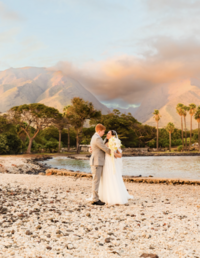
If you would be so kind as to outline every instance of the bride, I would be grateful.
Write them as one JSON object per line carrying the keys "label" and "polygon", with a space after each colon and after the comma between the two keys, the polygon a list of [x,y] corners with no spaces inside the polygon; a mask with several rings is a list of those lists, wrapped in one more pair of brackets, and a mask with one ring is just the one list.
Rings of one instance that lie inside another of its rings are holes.
{"label": "bride", "polygon": [[[123,167],[122,162],[122,152],[121,148],[116,151],[115,160],[114,158],[115,166],[115,172],[114,170],[113,161],[111,155],[107,154],[105,154],[105,161],[99,187],[99,194],[100,200],[108,204],[124,204],[128,202],[128,199],[132,199],[134,197],[130,195],[129,195],[126,189],[122,176],[122,171]],[[106,138],[105,143],[108,147],[109,138],[110,140],[112,136],[118,138],[116,131],[112,130],[110,131],[109,131]]]}

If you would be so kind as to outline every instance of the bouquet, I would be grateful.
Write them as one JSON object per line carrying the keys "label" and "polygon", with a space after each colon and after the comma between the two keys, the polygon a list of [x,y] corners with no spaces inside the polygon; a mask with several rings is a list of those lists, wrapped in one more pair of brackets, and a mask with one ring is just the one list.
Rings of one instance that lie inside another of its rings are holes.
{"label": "bouquet", "polygon": [[118,138],[112,137],[109,139],[108,146],[111,150],[111,154],[113,165],[113,169],[114,173],[116,172],[115,167],[114,156],[114,152],[120,148],[121,146],[121,142]]}

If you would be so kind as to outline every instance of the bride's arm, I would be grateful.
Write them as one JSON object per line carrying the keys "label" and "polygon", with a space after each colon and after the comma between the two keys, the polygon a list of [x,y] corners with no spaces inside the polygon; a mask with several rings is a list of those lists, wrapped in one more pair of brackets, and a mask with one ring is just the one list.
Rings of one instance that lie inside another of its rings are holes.
{"label": "bride's arm", "polygon": [[122,158],[122,152],[119,151],[122,149],[116,151],[116,155],[114,155],[118,158]]}

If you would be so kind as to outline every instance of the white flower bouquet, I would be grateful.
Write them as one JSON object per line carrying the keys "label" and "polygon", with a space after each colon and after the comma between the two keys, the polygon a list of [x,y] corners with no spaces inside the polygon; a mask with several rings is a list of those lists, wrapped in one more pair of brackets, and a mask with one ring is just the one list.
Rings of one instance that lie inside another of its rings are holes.
{"label": "white flower bouquet", "polygon": [[111,150],[111,155],[113,163],[113,169],[114,173],[116,172],[115,167],[114,156],[114,152],[120,148],[121,146],[121,140],[119,140],[119,139],[115,137],[112,137],[109,139],[108,146]]}

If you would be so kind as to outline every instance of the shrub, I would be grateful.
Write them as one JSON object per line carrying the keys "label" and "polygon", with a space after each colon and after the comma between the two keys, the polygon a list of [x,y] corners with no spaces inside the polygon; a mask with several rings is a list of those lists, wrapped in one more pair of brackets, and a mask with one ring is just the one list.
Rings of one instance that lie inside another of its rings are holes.
{"label": "shrub", "polygon": [[52,153],[54,151],[58,149],[58,147],[59,143],[55,141],[48,141],[45,145],[45,149],[48,150]]}
{"label": "shrub", "polygon": [[0,134],[0,154],[7,154],[9,151],[9,146],[7,144],[7,137],[4,135]]}
{"label": "shrub", "polygon": [[5,135],[7,139],[7,143],[9,150],[9,154],[16,154],[20,152],[22,148],[22,142],[18,136],[18,135],[8,132],[9,133],[3,134]]}
{"label": "shrub", "polygon": [[152,140],[148,142],[148,146],[151,148],[155,148],[156,146],[156,142],[153,138]]}
{"label": "shrub", "polygon": [[167,148],[169,147],[169,142],[168,141],[164,141],[162,145],[162,147]]}
{"label": "shrub", "polygon": [[83,140],[82,139],[81,144],[85,145],[89,145],[90,144],[90,140],[84,139],[86,140]]}
{"label": "shrub", "polygon": [[177,146],[182,145],[182,139],[177,139],[173,141],[172,142],[172,146]]}
{"label": "shrub", "polygon": [[181,150],[182,152],[183,146],[181,145],[180,146],[179,145],[177,149],[180,153]]}

